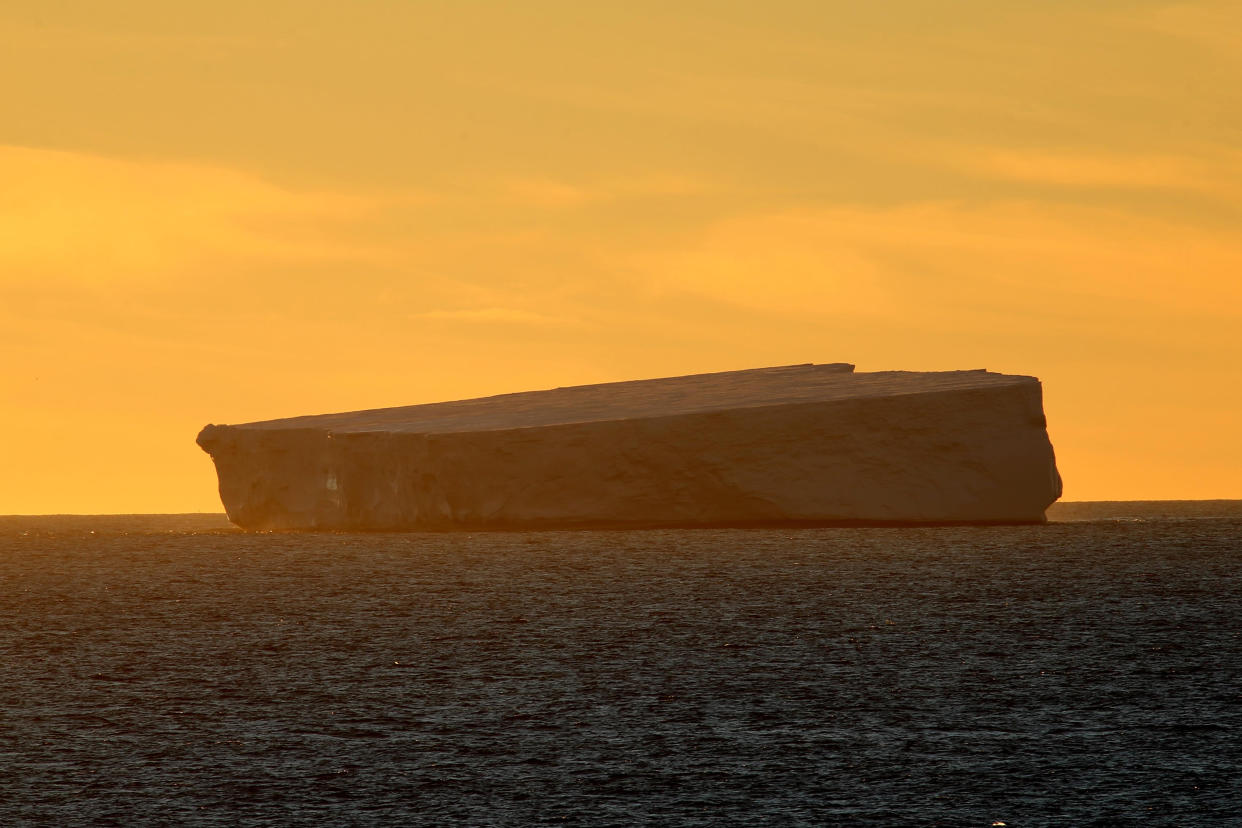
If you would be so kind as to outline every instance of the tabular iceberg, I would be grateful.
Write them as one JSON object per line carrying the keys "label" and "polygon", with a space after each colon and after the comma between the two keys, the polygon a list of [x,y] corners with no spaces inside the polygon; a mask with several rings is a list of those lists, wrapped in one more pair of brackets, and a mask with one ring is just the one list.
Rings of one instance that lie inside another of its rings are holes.
{"label": "tabular iceberg", "polygon": [[246,529],[413,530],[855,524],[1042,523],[1045,509],[1061,495],[1061,483],[1047,431],[1038,379],[983,371],[855,373],[852,364],[801,365],[552,389],[452,402],[204,427],[197,442],[215,461],[223,504],[231,521]]}

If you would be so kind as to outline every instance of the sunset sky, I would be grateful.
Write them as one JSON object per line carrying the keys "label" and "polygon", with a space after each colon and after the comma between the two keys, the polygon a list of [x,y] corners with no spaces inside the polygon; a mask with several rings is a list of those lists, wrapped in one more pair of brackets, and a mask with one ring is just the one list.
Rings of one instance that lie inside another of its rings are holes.
{"label": "sunset sky", "polygon": [[8,1],[0,14],[0,513],[221,511],[211,461],[193,442],[201,425],[416,403],[545,387],[793,363],[851,361],[861,370],[983,368],[1040,376],[1067,500],[1242,497],[1242,9],[1236,1],[996,0],[551,2],[254,0]]}

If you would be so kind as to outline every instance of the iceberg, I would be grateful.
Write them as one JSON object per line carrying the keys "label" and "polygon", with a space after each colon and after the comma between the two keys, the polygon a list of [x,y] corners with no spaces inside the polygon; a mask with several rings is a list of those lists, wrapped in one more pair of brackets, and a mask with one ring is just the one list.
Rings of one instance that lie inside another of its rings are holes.
{"label": "iceberg", "polygon": [[934,372],[858,372],[848,363],[798,365],[551,389],[448,402],[204,427],[196,440],[216,464],[221,499],[230,520],[248,530],[394,531],[811,525],[853,525],[1044,522],[1046,509],[1062,491],[1037,378],[978,370]]}

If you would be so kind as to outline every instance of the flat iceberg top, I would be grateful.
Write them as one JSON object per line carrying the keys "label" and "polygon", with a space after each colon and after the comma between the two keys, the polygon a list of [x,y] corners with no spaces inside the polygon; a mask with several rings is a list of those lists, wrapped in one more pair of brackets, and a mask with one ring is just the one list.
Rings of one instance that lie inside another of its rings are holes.
{"label": "flat iceberg top", "polygon": [[1034,377],[1002,374],[982,370],[935,372],[894,371],[855,373],[850,363],[808,364],[557,388],[456,401],[269,420],[235,426],[249,430],[318,429],[334,433],[369,432],[438,433],[498,430],[667,416],[722,410],[865,398],[959,391],[1038,382]]}

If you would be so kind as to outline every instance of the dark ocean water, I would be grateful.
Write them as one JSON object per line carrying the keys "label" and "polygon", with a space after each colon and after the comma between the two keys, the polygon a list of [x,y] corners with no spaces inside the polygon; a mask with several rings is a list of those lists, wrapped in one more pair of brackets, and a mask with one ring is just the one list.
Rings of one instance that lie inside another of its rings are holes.
{"label": "dark ocean water", "polygon": [[230,530],[219,516],[0,518],[0,825],[342,825],[459,823],[469,825],[1242,825],[1242,504],[1059,506],[1058,523],[1034,527],[418,534],[248,534]]}

